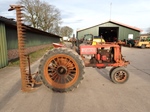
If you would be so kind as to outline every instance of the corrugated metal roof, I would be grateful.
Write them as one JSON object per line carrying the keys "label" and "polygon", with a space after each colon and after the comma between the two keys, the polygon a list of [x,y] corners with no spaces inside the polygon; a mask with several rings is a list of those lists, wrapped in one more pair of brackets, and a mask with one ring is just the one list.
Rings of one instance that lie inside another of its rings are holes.
{"label": "corrugated metal roof", "polygon": [[[110,22],[115,24],[117,24],[134,30],[137,30],[137,31],[143,31],[139,28],[131,26],[122,23],[114,21],[111,20]],[[109,21],[108,22],[109,22]]]}
{"label": "corrugated metal roof", "polygon": [[127,25],[119,22],[110,20],[110,21],[105,22],[97,25],[95,25],[91,27],[86,28],[78,30],[77,32],[87,29],[89,29],[103,24],[110,23],[116,24],[121,26],[126,27],[130,29],[132,29],[140,32],[143,31],[139,28]]}
{"label": "corrugated metal roof", "polygon": [[[59,38],[63,38],[59,36],[51,33],[45,32],[41,30],[35,28],[25,25],[23,26],[27,26],[25,28],[30,31],[37,33],[39,33],[45,35],[51,35]],[[7,25],[16,27],[16,21],[13,21],[13,19],[9,19],[2,16],[0,16],[0,21],[1,21]]]}

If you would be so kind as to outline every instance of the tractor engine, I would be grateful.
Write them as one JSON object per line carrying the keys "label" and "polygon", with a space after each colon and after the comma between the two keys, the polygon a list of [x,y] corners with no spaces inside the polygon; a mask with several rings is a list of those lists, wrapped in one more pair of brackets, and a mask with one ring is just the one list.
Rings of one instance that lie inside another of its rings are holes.
{"label": "tractor engine", "polygon": [[111,49],[98,49],[97,54],[94,55],[94,57],[96,60],[96,62],[97,60],[99,64],[100,63],[104,62],[108,63],[112,62],[113,56],[112,51],[111,53]]}
{"label": "tractor engine", "polygon": [[85,45],[87,46],[82,45],[81,47],[80,45],[80,54],[83,55],[90,55],[91,57],[90,62],[91,64],[104,63],[110,63],[114,61],[114,48],[113,47],[111,48],[112,47],[108,48],[102,48],[104,47],[100,48],[97,48],[93,46],[91,46]]}

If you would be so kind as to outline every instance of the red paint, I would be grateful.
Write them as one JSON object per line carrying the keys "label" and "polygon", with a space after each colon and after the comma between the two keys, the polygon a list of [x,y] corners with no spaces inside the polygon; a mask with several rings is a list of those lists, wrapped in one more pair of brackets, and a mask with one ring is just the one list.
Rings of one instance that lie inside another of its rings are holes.
{"label": "red paint", "polygon": [[59,43],[53,43],[53,45],[55,48],[64,47],[64,45]]}
{"label": "red paint", "polygon": [[103,55],[102,58],[103,61],[106,61],[107,60],[107,56],[105,55]]}
{"label": "red paint", "polygon": [[97,54],[97,48],[93,46],[89,45],[81,45],[80,48],[80,54]]}
{"label": "red paint", "polygon": [[100,54],[96,54],[95,57],[97,60],[100,60],[100,56],[101,58]]}

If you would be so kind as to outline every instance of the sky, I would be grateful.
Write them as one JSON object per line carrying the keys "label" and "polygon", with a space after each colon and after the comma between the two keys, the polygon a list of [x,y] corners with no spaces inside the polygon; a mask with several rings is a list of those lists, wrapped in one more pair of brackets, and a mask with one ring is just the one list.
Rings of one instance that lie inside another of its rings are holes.
{"label": "sky", "polygon": [[[90,27],[96,25],[106,22],[110,20],[116,21],[130,26],[137,27],[143,30],[142,34],[143,32],[144,34],[149,27],[150,29],[150,0],[125,0],[127,1],[119,0],[42,0],[40,1],[44,1],[51,5],[55,6],[56,8],[60,10],[61,13],[62,23],[63,21],[62,26],[67,26],[71,27],[74,31],[74,34],[77,30]],[[9,5],[12,4],[16,4],[18,0],[0,0],[0,16],[3,16],[9,18],[13,18],[15,17],[15,13],[14,11],[8,12]]]}

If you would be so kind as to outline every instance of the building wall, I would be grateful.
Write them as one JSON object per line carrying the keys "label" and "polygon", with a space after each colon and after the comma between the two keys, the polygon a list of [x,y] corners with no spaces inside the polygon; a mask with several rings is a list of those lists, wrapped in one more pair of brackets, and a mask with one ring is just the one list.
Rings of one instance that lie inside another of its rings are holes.
{"label": "building wall", "polygon": [[97,36],[98,32],[98,31],[97,27],[93,27],[89,28],[79,31],[78,30],[76,35],[78,39],[79,39],[83,38],[85,34],[94,34],[92,35]]}
{"label": "building wall", "polygon": [[78,31],[77,30],[77,34],[76,34],[79,39],[84,38],[82,37],[86,34],[90,34],[88,33],[95,35],[93,36],[98,36],[99,34],[99,27],[119,27],[118,40],[128,39],[128,35],[131,34],[133,34],[133,38],[137,38],[135,37],[139,36],[140,32],[126,27],[115,24],[108,22],[103,24],[102,24],[94,26],[95,27],[92,27]]}
{"label": "building wall", "polygon": [[10,27],[6,26],[6,34],[7,46],[7,50],[13,49],[17,49],[18,47],[18,43],[17,32],[17,28],[15,27]]}
{"label": "building wall", "polygon": [[[17,29],[15,25],[11,25],[7,24],[7,25],[0,21],[0,68],[7,66],[8,62],[9,61],[13,59],[18,58],[18,42],[17,33]],[[41,33],[35,29],[33,32],[30,30],[26,30],[25,47],[26,45],[26,54],[28,54],[32,52],[34,52],[45,47],[47,47],[51,45],[54,41],[56,43],[60,41],[60,39],[59,37],[52,34],[50,34],[43,32]]]}
{"label": "building wall", "polygon": [[59,38],[52,36],[40,34],[37,33],[27,32],[26,37],[26,42],[25,40],[26,44],[26,47],[36,46],[50,44],[55,42],[59,42],[61,40]]}
{"label": "building wall", "polygon": [[3,23],[0,23],[0,68],[4,67],[8,64],[7,53],[7,46],[6,39],[5,26]]}
{"label": "building wall", "polygon": [[94,36],[98,36],[99,28],[97,27],[91,27],[93,28],[89,28],[85,30],[78,31],[76,35],[77,35],[78,39],[79,39],[83,38],[85,34],[93,34]]}
{"label": "building wall", "polygon": [[141,34],[140,36],[141,38],[145,38],[150,37],[150,34]]}
{"label": "building wall", "polygon": [[140,35],[140,32],[134,30],[124,27],[119,27],[119,39],[118,37],[119,40],[128,39],[128,35],[131,34],[133,34],[133,39],[134,39]]}
{"label": "building wall", "polygon": [[[25,39],[25,46],[27,47],[38,46],[43,45],[50,44],[54,42],[58,42],[61,40],[57,37],[56,37],[48,35],[44,35],[39,33],[35,33],[27,30],[25,36],[26,36]],[[12,27],[6,26],[6,34],[7,44],[7,48],[8,50],[13,49],[17,49],[18,47],[18,42],[17,33],[17,29],[14,27]]]}
{"label": "building wall", "polygon": [[[25,40],[26,54],[28,54],[32,52],[34,52],[43,48],[46,47],[50,46],[53,42],[58,42],[61,40],[57,37],[46,35],[44,35],[39,33],[35,33],[27,30],[25,36]],[[7,47],[7,51],[8,61],[10,61],[10,60],[18,58],[18,43],[17,32],[17,28],[12,26],[6,26],[6,33]]]}

